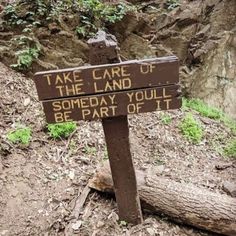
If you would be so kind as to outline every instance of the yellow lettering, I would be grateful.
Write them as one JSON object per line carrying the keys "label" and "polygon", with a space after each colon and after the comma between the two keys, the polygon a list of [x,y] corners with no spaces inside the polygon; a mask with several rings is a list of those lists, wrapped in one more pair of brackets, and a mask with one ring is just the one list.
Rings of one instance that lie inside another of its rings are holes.
{"label": "yellow lettering", "polygon": [[114,79],[115,75],[118,77],[120,77],[120,67],[113,67],[112,70],[112,76]]}
{"label": "yellow lettering", "polygon": [[71,111],[68,111],[64,112],[64,121],[67,122],[72,121],[71,117],[70,119],[70,115],[72,112]]}
{"label": "yellow lettering", "polygon": [[166,95],[166,88],[163,88],[163,98],[170,98],[172,96],[170,95]]}
{"label": "yellow lettering", "polygon": [[129,102],[132,102],[133,101],[133,97],[134,93],[127,93],[127,94],[129,98]]}
{"label": "yellow lettering", "polygon": [[140,72],[143,74],[148,74],[149,72],[149,65],[147,64],[142,64],[140,67]]}
{"label": "yellow lettering", "polygon": [[101,117],[108,117],[109,116],[108,111],[109,110],[108,107],[101,107],[100,110]]}
{"label": "yellow lettering", "polygon": [[64,117],[62,112],[57,112],[59,113],[54,113],[54,118],[56,123],[59,123],[64,122]]}
{"label": "yellow lettering", "polygon": [[157,105],[156,110],[159,111],[161,110],[160,105],[160,100],[156,100]]}
{"label": "yellow lettering", "polygon": [[73,83],[73,82],[70,77],[71,73],[71,72],[66,73],[68,74],[64,73],[63,74],[64,82],[66,85],[67,81],[69,83]]}
{"label": "yellow lettering", "polygon": [[71,105],[72,109],[76,108],[74,107],[79,108],[81,107],[80,104],[80,99],[75,99],[77,100],[71,100]]}
{"label": "yellow lettering", "polygon": [[61,106],[60,102],[56,101],[52,103],[53,109],[53,111],[60,111],[62,109]]}
{"label": "yellow lettering", "polygon": [[103,79],[106,79],[111,80],[112,78],[110,74],[108,69],[105,69],[103,76]]}
{"label": "yellow lettering", "polygon": [[81,104],[81,108],[89,108],[89,105],[87,104],[88,102],[88,98],[81,98],[80,100]]}
{"label": "yellow lettering", "polygon": [[136,112],[139,113],[140,113],[140,111],[142,107],[142,105],[145,103],[137,103],[136,106]]}
{"label": "yellow lettering", "polygon": [[71,104],[69,100],[64,100],[66,101],[62,101],[62,106],[63,110],[70,110],[71,108]]}
{"label": "yellow lettering", "polygon": [[58,75],[56,76],[56,80],[55,84],[57,85],[59,83],[63,84],[63,79]]}
{"label": "yellow lettering", "polygon": [[130,104],[127,106],[127,110],[128,114],[134,114],[136,110],[136,108],[135,104]]}
{"label": "yellow lettering", "polygon": [[114,100],[116,95],[109,95],[108,97],[110,98],[111,102],[111,104],[114,104]]}
{"label": "yellow lettering", "polygon": [[[83,89],[81,88],[83,85],[83,83],[78,83],[76,84],[75,85],[75,94],[78,95],[84,94],[86,92],[80,91]],[[78,80],[81,81],[83,80]]]}
{"label": "yellow lettering", "polygon": [[124,78],[123,81],[123,89],[127,89],[131,88],[131,82],[130,78]]}
{"label": "yellow lettering", "polygon": [[171,99],[165,99],[164,101],[166,104],[166,109],[169,110],[170,108],[170,102],[173,100]]}
{"label": "yellow lettering", "polygon": [[102,69],[94,69],[92,73],[93,74],[93,78],[94,80],[98,80],[102,79],[102,77],[97,75],[97,71],[98,72]]}
{"label": "yellow lettering", "polygon": [[109,81],[107,81],[105,87],[104,91],[112,91],[113,90],[112,85],[110,85]]}
{"label": "yellow lettering", "polygon": [[153,68],[154,70],[156,66],[154,64],[150,64],[150,73],[154,72],[153,71]]}
{"label": "yellow lettering", "polygon": [[112,116],[115,116],[116,112],[117,106],[111,106],[108,108],[111,108],[112,112]]}
{"label": "yellow lettering", "polygon": [[107,105],[107,102],[105,98],[103,97],[101,97],[100,106]]}
{"label": "yellow lettering", "polygon": [[[103,90],[99,90],[97,87],[97,83],[95,81],[94,86],[94,90],[96,93],[103,92]],[[106,91],[106,90],[105,89],[105,91]]]}
{"label": "yellow lettering", "polygon": [[43,75],[43,77],[46,77],[48,85],[50,86],[51,84],[51,74],[46,74],[48,75]]}
{"label": "yellow lettering", "polygon": [[126,65],[123,66],[121,66],[122,77],[126,77],[130,76],[130,73],[128,73],[127,69],[130,67]]}
{"label": "yellow lettering", "polygon": [[83,109],[82,112],[82,117],[84,120],[87,119],[87,115],[88,117],[91,113],[92,112],[88,109]]}
{"label": "yellow lettering", "polygon": [[143,101],[144,100],[144,96],[143,91],[139,91],[141,92],[136,92],[135,97],[137,101]]}
{"label": "yellow lettering", "polygon": [[79,70],[77,71],[73,71],[73,78],[75,83],[81,82],[82,80],[80,78],[80,71]]}
{"label": "yellow lettering", "polygon": [[64,96],[63,91],[63,86],[55,86],[55,88],[59,90],[60,96]]}
{"label": "yellow lettering", "polygon": [[99,102],[97,97],[91,97],[90,100],[90,105],[91,107],[95,107],[99,105]]}
{"label": "yellow lettering", "polygon": [[70,85],[66,85],[65,88],[65,94],[68,96],[75,95],[75,89],[74,85],[68,86]]}
{"label": "yellow lettering", "polygon": [[96,109],[95,109],[93,113],[93,117],[92,115],[93,119],[96,118],[100,118],[99,114]]}
{"label": "yellow lettering", "polygon": [[122,80],[113,80],[112,82],[113,90],[121,90],[122,88]]}

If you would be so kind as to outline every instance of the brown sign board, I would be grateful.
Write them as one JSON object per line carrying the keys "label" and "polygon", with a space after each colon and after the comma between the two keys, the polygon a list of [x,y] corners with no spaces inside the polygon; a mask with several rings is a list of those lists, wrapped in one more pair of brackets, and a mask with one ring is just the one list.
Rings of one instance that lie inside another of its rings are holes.
{"label": "brown sign board", "polygon": [[74,97],[59,99],[43,101],[43,106],[46,117],[47,123],[53,123],[83,120],[94,120],[130,114],[134,114],[155,111],[174,109],[177,109],[181,107],[181,100],[179,97],[180,93],[179,89],[180,89],[179,85],[171,85],[169,86],[157,87],[135,90],[117,92],[94,95]]}
{"label": "brown sign board", "polygon": [[88,95],[95,94],[109,93],[117,91],[121,91],[153,87],[177,84],[179,81],[179,63],[177,57],[173,56],[166,57],[163,57],[151,59],[128,61],[114,64],[110,64],[91,66],[85,66],[76,68],[59,70],[42,72],[35,73],[34,80],[38,93],[39,99],[42,100]]}

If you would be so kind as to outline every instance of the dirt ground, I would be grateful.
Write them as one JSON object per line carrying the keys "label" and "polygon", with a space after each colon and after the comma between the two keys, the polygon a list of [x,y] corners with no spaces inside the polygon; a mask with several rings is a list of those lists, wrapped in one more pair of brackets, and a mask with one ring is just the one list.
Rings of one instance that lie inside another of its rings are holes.
{"label": "dirt ground", "polygon": [[[40,104],[37,99],[35,87],[32,80],[23,76],[0,64],[0,183],[0,236],[64,235],[65,228],[70,222],[70,216],[77,198],[95,172],[96,168],[107,159],[106,150],[101,122],[79,122],[77,130],[68,139],[56,141],[50,138],[45,129],[46,125],[43,112]],[[180,110],[167,112],[172,118],[172,122],[168,125],[164,125],[161,121],[164,112],[158,112],[136,115],[129,118],[130,126],[130,138],[135,167],[149,171],[154,170],[157,174],[176,181],[190,183],[206,189],[225,194],[222,189],[222,183],[227,180],[236,182],[236,173],[234,164],[224,170],[216,170],[215,165],[226,163],[232,163],[232,159],[227,159],[221,156],[217,150],[231,135],[230,131],[220,122],[200,117],[195,113],[196,117],[201,121],[205,129],[204,140],[198,145],[193,145],[186,141],[179,131],[178,125],[185,112]],[[101,236],[120,235],[134,235],[187,236],[214,235],[209,233],[201,231],[185,226],[176,224],[163,217],[148,214],[144,214],[144,223],[135,227],[129,226],[119,226],[116,202],[108,196],[92,191],[89,195],[73,231],[75,235],[97,235]],[[14,128],[17,124],[23,124],[32,128],[32,139],[29,147],[18,147],[8,142],[6,138],[6,133]]]}

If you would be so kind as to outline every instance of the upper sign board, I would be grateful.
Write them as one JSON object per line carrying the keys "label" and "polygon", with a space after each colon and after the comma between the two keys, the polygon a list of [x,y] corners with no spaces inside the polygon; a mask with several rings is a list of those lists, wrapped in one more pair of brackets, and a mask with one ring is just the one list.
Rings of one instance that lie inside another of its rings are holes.
{"label": "upper sign board", "polygon": [[113,64],[90,66],[86,66],[68,69],[40,72],[35,74],[34,79],[40,100],[46,100],[50,99],[71,97],[98,94],[108,93],[120,91],[126,91],[130,90],[177,84],[179,81],[179,63],[177,57],[173,56],[141,60],[134,60]]}

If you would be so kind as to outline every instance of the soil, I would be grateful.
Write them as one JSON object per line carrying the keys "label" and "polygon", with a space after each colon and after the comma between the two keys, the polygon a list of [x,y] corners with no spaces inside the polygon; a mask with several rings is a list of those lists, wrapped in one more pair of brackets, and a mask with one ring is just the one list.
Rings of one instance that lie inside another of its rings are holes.
{"label": "soil", "polygon": [[[101,122],[79,122],[77,130],[67,139],[61,140],[54,140],[50,138],[45,129],[46,125],[42,109],[37,99],[35,87],[31,79],[13,71],[0,63],[0,93],[1,97],[0,104],[1,108],[0,113],[1,120],[0,125],[1,144],[0,167],[0,235],[12,236],[17,235],[64,235],[65,228],[71,221],[70,216],[77,198],[95,172],[97,166],[103,163],[107,158],[103,132]],[[135,166],[140,169],[144,169],[174,180],[182,182],[190,182],[198,186],[225,194],[222,189],[222,185],[225,180],[232,182],[236,181],[235,168],[231,159],[224,158],[216,149],[223,140],[228,140],[232,135],[228,129],[220,122],[201,117],[195,112],[195,117],[201,121],[205,131],[205,139],[198,145],[193,145],[185,140],[178,129],[178,125],[184,115],[184,111],[171,111],[169,112],[156,112],[137,115],[129,117],[130,129],[130,139]],[[209,233],[173,223],[163,216],[157,216],[144,213],[144,224],[136,226],[121,226],[118,221],[116,202],[110,196],[102,195],[96,192],[90,192],[77,222],[73,226],[75,235],[160,235],[164,236],[177,235],[214,235]],[[24,124],[32,128],[32,139],[29,147],[17,146],[7,142],[6,134],[17,124]],[[169,114],[172,118],[172,122],[168,125],[164,125],[161,120],[162,114]],[[216,165],[229,164],[229,168],[222,170],[217,170]]]}
{"label": "soil", "polygon": [[[55,140],[49,137],[46,127],[46,123],[42,108],[37,96],[35,86],[31,78],[10,69],[9,65],[16,62],[15,54],[16,46],[11,39],[19,36],[17,32],[4,31],[0,33],[0,169],[0,236],[32,236],[36,235],[53,236],[65,235],[65,229],[72,222],[71,215],[77,199],[95,172],[97,167],[107,160],[106,146],[101,122],[79,122],[76,131],[67,139]],[[204,128],[204,138],[200,144],[194,145],[187,141],[180,132],[178,127],[186,112],[182,110],[164,112],[156,112],[129,116],[130,138],[133,158],[136,168],[184,183],[190,182],[199,187],[224,194],[223,185],[224,181],[236,182],[236,166],[235,159],[225,158],[222,154],[221,150],[234,135],[222,122],[202,117],[197,112],[191,111]],[[188,49],[193,37],[197,31],[194,27],[199,27],[199,32],[210,22],[216,22],[215,18],[209,19],[211,12],[202,18],[200,23],[187,14],[189,9],[178,9],[169,14],[158,10],[155,6],[143,5],[148,13],[138,20],[136,16],[129,16],[112,29],[115,33],[121,45],[121,53],[124,59],[141,58],[147,56],[178,54],[181,60],[181,76],[187,78],[197,70],[205,67],[201,60],[208,64],[209,60],[205,60],[206,50],[198,57],[193,57],[189,63]],[[167,217],[149,214],[144,212],[144,223],[137,226],[128,225],[122,226],[118,220],[116,201],[110,196],[91,191],[75,224],[72,224],[72,235],[87,236],[133,235],[138,236],[210,236],[214,234],[171,222]],[[40,69],[64,68],[82,65],[87,62],[88,47],[86,43],[78,39],[74,32],[62,24],[59,33],[51,34],[49,27],[40,27],[35,34],[35,38],[42,47],[42,54],[39,60],[33,63],[30,72],[34,72]],[[5,135],[20,123],[32,128],[32,138],[29,146],[15,145],[9,142]],[[233,5],[226,4],[231,10],[235,4],[229,0],[219,1],[214,5],[211,0],[206,0],[201,9],[213,10],[213,16],[218,15],[222,25],[230,26],[228,30],[235,26],[235,21],[226,14],[218,14],[221,4],[229,2]],[[151,19],[156,13],[158,17],[153,22],[155,29],[154,34],[151,27],[145,20],[147,16]],[[232,110],[235,98],[234,90],[230,93],[219,88],[225,95],[232,94],[229,98]],[[218,28],[215,23],[214,32],[204,39],[203,46],[212,36],[218,33]],[[162,122],[164,115],[169,115],[173,120],[167,125]],[[188,1],[196,12],[199,8],[195,6],[199,1]],[[221,15],[233,24],[227,24],[222,21]],[[234,79],[233,72],[229,71],[229,80]],[[217,102],[222,98],[221,94],[214,97]],[[176,20],[174,13],[178,13],[181,17]],[[197,74],[197,79],[202,78],[201,74]],[[207,87],[200,90],[208,92]],[[217,168],[224,165],[228,168]],[[76,24],[76,19],[70,20]],[[214,65],[219,65],[212,59]],[[212,73],[215,79],[215,69]],[[195,88],[201,88],[196,83]],[[218,54],[222,57],[221,49]],[[210,8],[211,4],[215,7]],[[186,60],[189,64],[185,65]]]}

